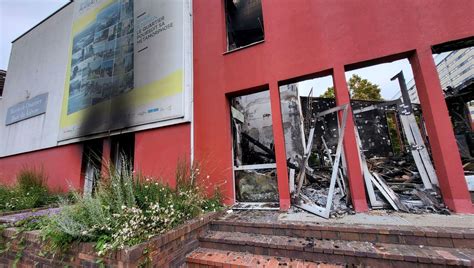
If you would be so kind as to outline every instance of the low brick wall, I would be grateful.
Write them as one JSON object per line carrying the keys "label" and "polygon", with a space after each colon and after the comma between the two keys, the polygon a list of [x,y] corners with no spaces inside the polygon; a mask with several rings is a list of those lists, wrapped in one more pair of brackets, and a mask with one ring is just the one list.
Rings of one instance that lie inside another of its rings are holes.
{"label": "low brick wall", "polygon": [[25,232],[18,238],[16,228],[9,228],[3,231],[1,243],[10,243],[9,250],[0,255],[0,267],[11,267],[15,263],[20,267],[63,267],[67,266],[71,267],[100,267],[104,265],[107,267],[135,267],[139,266],[152,267],[179,267],[184,264],[186,255],[199,246],[198,236],[209,229],[209,222],[218,217],[221,213],[217,212],[213,212],[192,220],[162,235],[157,236],[144,243],[129,248],[115,251],[104,257],[100,257],[94,252],[93,243],[82,243],[72,246],[66,253],[59,256],[44,255],[40,236],[38,231]]}

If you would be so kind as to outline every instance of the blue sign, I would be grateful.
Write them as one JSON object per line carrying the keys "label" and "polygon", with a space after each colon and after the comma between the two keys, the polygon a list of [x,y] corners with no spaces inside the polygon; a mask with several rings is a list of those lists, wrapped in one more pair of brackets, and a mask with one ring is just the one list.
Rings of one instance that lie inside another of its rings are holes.
{"label": "blue sign", "polygon": [[48,93],[43,94],[39,95],[27,100],[14,105],[8,109],[6,117],[6,126],[23,120],[43,114],[46,112]]}

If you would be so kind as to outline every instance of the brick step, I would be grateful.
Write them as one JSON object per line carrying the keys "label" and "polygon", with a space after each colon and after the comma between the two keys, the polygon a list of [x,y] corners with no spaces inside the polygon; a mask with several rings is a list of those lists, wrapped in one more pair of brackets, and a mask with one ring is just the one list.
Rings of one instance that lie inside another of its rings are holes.
{"label": "brick step", "polygon": [[408,245],[352,241],[294,237],[278,235],[267,235],[255,233],[209,231],[199,238],[200,247],[232,251],[248,252],[254,254],[301,259],[314,262],[341,263],[351,265],[358,265],[378,267],[393,266],[400,267],[410,265],[410,267],[439,266],[462,266],[471,267],[474,263],[474,249],[464,249]]}
{"label": "brick step", "polygon": [[267,268],[276,267],[310,268],[340,268],[344,267],[343,265],[320,263],[306,261],[281,257],[266,256],[248,253],[205,248],[198,248],[186,256],[186,267],[191,268],[223,267],[269,267]]}
{"label": "brick step", "polygon": [[453,248],[469,248],[474,249],[474,229],[468,228],[430,227],[404,226],[376,225],[360,225],[311,223],[287,222],[273,223],[240,221],[216,220],[211,223],[211,230],[217,231],[234,232],[240,232],[269,235],[278,235],[304,238],[308,237],[318,239],[346,240],[351,241],[371,242],[397,244],[431,246]]}

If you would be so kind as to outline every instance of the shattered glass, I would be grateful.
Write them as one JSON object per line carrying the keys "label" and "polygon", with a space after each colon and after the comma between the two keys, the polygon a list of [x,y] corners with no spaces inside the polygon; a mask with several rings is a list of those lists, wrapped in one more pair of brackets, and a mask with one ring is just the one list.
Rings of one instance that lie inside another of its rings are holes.
{"label": "shattered glass", "polygon": [[236,190],[236,195],[237,201],[242,202],[278,202],[278,188],[276,178],[276,169],[263,169],[261,170],[239,170],[235,171]]}

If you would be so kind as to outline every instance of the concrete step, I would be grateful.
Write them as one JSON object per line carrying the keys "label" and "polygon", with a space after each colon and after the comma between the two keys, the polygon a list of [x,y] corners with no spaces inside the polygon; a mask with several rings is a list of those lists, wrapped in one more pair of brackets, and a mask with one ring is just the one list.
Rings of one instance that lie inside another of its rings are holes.
{"label": "concrete step", "polygon": [[423,267],[427,266],[432,267],[460,266],[471,267],[474,263],[474,250],[465,248],[452,248],[381,243],[345,240],[336,239],[332,240],[309,237],[293,237],[284,235],[262,234],[255,232],[241,232],[209,231],[199,238],[200,247],[238,252],[247,252],[253,254],[299,259],[314,262],[337,263],[351,265],[357,265],[379,267],[393,266],[398,267]]}
{"label": "concrete step", "polygon": [[468,228],[430,227],[406,226],[377,225],[335,224],[312,223],[290,222],[258,222],[222,220],[216,220],[211,223],[211,230],[215,231],[236,232],[270,235],[276,235],[304,238],[341,240],[369,242],[424,246],[429,246],[453,248],[467,248],[474,249],[474,229]]}
{"label": "concrete step", "polygon": [[186,258],[186,267],[191,268],[224,267],[269,267],[282,267],[305,268],[342,268],[342,265],[319,263],[281,257],[266,256],[248,253],[205,248],[198,248],[189,254]]}

